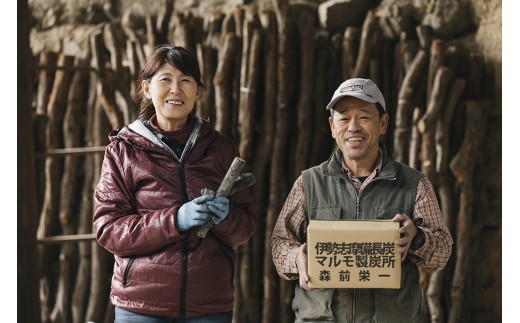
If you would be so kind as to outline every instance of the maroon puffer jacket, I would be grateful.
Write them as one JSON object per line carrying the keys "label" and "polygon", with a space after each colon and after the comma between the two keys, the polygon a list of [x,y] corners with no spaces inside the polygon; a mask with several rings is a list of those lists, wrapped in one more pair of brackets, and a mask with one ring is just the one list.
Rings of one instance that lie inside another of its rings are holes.
{"label": "maroon puffer jacket", "polygon": [[111,142],[106,149],[100,179],[95,192],[96,205],[93,221],[98,243],[115,255],[111,292],[111,300],[114,305],[135,312],[152,315],[168,316],[173,318],[190,317],[233,310],[234,296],[233,278],[236,255],[235,250],[253,235],[256,223],[252,208],[251,192],[247,188],[230,196],[230,210],[226,219],[212,228],[204,239],[197,237],[198,226],[183,233],[178,230],[175,223],[178,209],[186,202],[200,196],[202,187],[216,191],[238,151],[232,141],[213,130],[208,122],[204,121],[198,138],[191,151],[182,164],[166,150],[126,127],[110,134]]}

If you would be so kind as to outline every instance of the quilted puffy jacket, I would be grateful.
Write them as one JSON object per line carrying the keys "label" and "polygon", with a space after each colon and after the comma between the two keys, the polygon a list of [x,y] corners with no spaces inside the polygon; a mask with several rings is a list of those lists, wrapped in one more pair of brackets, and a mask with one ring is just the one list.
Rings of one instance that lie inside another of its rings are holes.
{"label": "quilted puffy jacket", "polygon": [[191,317],[233,310],[234,296],[233,279],[237,248],[248,240],[255,231],[256,221],[252,208],[251,189],[241,190],[230,196],[230,210],[226,219],[219,224],[212,227],[204,239],[197,236],[198,226],[182,233],[176,226],[177,211],[184,203],[200,196],[201,189],[206,188],[216,191],[233,160],[240,153],[232,141],[215,131],[209,122],[196,117],[196,128],[192,133],[182,158],[177,158],[167,146],[139,120],[127,127],[113,131],[109,134],[110,142],[106,149],[100,179],[95,191],[96,204],[93,221],[98,243],[115,256],[111,290],[111,300],[114,305],[124,309],[144,314],[166,316],[174,318]]}

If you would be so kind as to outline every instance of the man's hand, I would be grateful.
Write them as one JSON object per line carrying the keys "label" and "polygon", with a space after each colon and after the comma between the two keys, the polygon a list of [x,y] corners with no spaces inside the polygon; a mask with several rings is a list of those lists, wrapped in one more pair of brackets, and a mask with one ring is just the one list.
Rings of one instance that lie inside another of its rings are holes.
{"label": "man's hand", "polygon": [[417,229],[414,223],[407,215],[403,214],[398,214],[391,220],[400,223],[400,227],[399,232],[401,237],[395,243],[398,248],[398,250],[401,254],[401,261],[404,261],[410,247],[410,244],[417,233]]}
{"label": "man's hand", "polygon": [[312,290],[314,289],[310,288],[308,284],[309,278],[307,270],[307,245],[305,242],[300,248],[297,255],[296,260],[296,265],[298,270],[299,276],[299,283],[301,288],[308,290]]}

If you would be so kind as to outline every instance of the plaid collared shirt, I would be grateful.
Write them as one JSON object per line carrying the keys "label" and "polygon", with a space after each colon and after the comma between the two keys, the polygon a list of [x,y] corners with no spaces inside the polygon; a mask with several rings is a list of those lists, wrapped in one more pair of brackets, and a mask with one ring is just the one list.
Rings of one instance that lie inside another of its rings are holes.
{"label": "plaid collared shirt", "polygon": [[[431,182],[423,175],[417,187],[414,210],[411,218],[415,223],[419,223],[425,235],[425,244],[416,251],[408,250],[411,260],[428,272],[438,271],[444,267],[450,256],[453,241],[450,233],[444,222],[442,214]],[[274,228],[271,241],[273,260],[275,267],[282,278],[289,280],[295,280],[298,276],[296,264],[296,257],[300,247],[306,242],[306,237],[308,221],[304,207],[304,188],[301,174],[295,182],[284,204]],[[376,168],[362,183],[343,162],[343,170],[359,194],[376,176],[382,166],[382,154],[380,150]]]}

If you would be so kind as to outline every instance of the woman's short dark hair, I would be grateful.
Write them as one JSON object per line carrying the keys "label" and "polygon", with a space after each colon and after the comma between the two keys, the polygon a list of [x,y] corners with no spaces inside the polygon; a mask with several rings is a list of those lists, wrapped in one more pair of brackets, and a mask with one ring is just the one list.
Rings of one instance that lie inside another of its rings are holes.
{"label": "woman's short dark hair", "polygon": [[164,44],[156,47],[153,52],[146,60],[140,72],[137,82],[136,92],[133,95],[133,100],[139,104],[139,111],[138,118],[141,120],[148,120],[156,112],[151,99],[146,98],[142,86],[142,81],[149,81],[165,63],[169,64],[181,71],[181,72],[194,78],[199,88],[199,98],[203,98],[206,90],[204,85],[201,71],[196,54],[191,49],[178,46],[174,46],[169,44]]}

